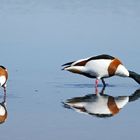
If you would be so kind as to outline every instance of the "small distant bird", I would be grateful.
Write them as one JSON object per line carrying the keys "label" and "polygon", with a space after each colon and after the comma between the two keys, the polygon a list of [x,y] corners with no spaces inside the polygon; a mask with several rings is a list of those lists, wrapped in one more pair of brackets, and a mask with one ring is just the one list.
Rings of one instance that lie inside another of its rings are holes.
{"label": "small distant bird", "polygon": [[66,70],[75,73],[80,74],[86,76],[90,78],[96,78],[95,86],[96,86],[97,88],[99,79],[101,79],[104,87],[106,86],[106,84],[104,80],[104,78],[108,78],[116,75],[119,76],[124,77],[128,77],[132,78],[137,82],[140,84],[140,75],[132,71],[127,70],[120,60],[119,59],[109,55],[103,54],[104,55],[100,55],[87,58],[78,60],[76,61],[71,62],[61,65],[63,66],[62,70]]}
{"label": "small distant bird", "polygon": [[0,65],[0,86],[4,88],[4,92],[6,95],[6,84],[8,77],[8,73],[7,69],[3,66]]}

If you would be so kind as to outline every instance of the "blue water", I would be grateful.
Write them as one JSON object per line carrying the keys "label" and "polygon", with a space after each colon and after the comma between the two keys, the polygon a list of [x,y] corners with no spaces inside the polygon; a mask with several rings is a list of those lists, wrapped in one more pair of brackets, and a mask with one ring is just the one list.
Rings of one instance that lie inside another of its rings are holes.
{"label": "blue water", "polygon": [[[61,70],[61,66],[63,63],[79,59],[104,53],[119,57],[128,69],[135,71],[140,73],[139,61],[140,47],[140,43],[139,39],[140,33],[140,2],[137,0],[117,0],[119,1],[109,0],[105,1],[99,0],[90,0],[86,1],[82,0],[33,0],[0,0],[0,56],[1,54],[0,64],[8,68],[9,73],[9,77],[7,85],[7,96],[6,101],[7,105],[8,117],[4,123],[0,125],[0,139],[4,140],[8,140],[12,138],[16,140],[44,139],[51,140],[57,140],[58,138],[62,140],[69,139],[79,140],[104,139],[125,139],[130,140],[139,138],[139,134],[140,124],[139,120],[140,114],[140,99],[129,103],[116,115],[109,118],[99,118],[88,115],[81,114],[74,111],[64,108],[62,102],[70,98],[82,96],[94,93],[94,80],[79,75],[75,75]],[[105,94],[116,96],[128,96],[134,93],[140,86],[134,81],[128,78],[113,77],[105,80],[110,85],[106,87]],[[3,90],[0,88],[1,94],[0,98],[3,102]],[[100,84],[99,91],[102,88]]]}

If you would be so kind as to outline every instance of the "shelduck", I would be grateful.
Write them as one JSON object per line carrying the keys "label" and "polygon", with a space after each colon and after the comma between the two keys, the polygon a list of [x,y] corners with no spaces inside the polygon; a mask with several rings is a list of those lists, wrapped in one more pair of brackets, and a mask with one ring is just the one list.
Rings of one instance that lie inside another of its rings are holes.
{"label": "shelduck", "polygon": [[107,78],[117,75],[118,76],[124,77],[128,77],[132,78],[137,82],[140,84],[140,75],[132,71],[130,71],[127,69],[126,68],[118,58],[109,55],[103,54],[101,55],[95,56],[86,58],[64,64],[61,66],[63,67],[62,70],[66,70],[71,72],[73,73],[80,74],[86,76],[90,78],[96,78],[95,85],[97,88],[99,79],[101,79],[102,82],[104,87],[106,86],[104,79]]}
{"label": "shelduck", "polygon": [[0,86],[4,88],[4,92],[6,95],[6,84],[8,77],[8,73],[7,69],[3,66],[0,65]]}

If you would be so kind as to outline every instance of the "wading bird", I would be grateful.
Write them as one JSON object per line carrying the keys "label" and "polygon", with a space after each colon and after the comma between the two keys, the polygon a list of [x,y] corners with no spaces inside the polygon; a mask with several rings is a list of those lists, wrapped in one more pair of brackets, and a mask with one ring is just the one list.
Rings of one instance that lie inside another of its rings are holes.
{"label": "wading bird", "polygon": [[0,86],[4,88],[4,94],[6,94],[6,84],[8,77],[8,73],[7,69],[3,66],[0,65]]}
{"label": "wading bird", "polygon": [[96,89],[97,88],[99,79],[101,79],[104,87],[106,86],[104,79],[107,78],[117,75],[118,76],[124,77],[128,77],[133,78],[136,82],[140,84],[140,75],[134,72],[127,69],[126,68],[118,58],[108,55],[104,54],[102,55],[100,55],[87,58],[78,60],[76,61],[70,62],[62,65],[62,70],[66,70],[75,73],[80,74],[86,76],[90,78],[96,78],[95,85]]}

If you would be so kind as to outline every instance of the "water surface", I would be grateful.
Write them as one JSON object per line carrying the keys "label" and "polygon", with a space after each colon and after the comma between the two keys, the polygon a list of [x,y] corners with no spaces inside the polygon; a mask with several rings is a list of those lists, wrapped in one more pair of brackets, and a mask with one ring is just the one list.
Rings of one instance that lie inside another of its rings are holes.
{"label": "water surface", "polygon": [[[127,104],[119,113],[112,117],[105,119],[82,114],[63,108],[62,102],[68,99],[94,93],[94,80],[67,72],[61,71],[61,64],[67,62],[94,55],[105,53],[119,57],[128,69],[140,72],[140,68],[138,64],[139,60],[140,46],[139,38],[140,34],[140,1],[124,0],[115,1],[113,0],[108,0],[105,2],[101,0],[90,0],[86,1],[82,0],[60,0],[33,0],[1,0],[0,5],[0,40],[1,56],[0,63],[8,68],[9,76],[7,91],[6,104],[8,116],[5,122],[1,124],[0,129],[1,133],[0,138],[4,140],[8,140],[12,137],[16,140],[44,139],[53,140],[62,139],[60,140],[71,139],[89,140],[94,139],[138,139],[140,126],[139,119],[140,110],[139,109],[140,103],[139,99],[134,102]],[[127,78],[112,77],[106,80],[109,86],[105,89],[105,94],[115,96],[129,96],[139,88],[139,85],[132,80]],[[3,100],[3,91],[1,88],[1,99],[1,103]],[[99,91],[102,88],[100,84]]]}

